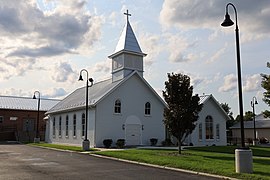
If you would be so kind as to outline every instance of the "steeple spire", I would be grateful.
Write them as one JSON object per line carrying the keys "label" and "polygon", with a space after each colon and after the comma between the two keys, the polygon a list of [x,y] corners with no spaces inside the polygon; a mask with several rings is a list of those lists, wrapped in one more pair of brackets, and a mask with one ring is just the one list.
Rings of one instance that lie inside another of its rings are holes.
{"label": "steeple spire", "polygon": [[131,14],[129,14],[128,10],[123,14],[127,16],[127,21],[125,26],[122,32],[119,40],[115,50],[113,54],[108,57],[111,58],[120,53],[124,51],[131,53],[135,53],[134,54],[146,56],[146,54],[142,52],[142,51],[137,40],[135,35],[129,22],[129,16],[131,16]]}
{"label": "steeple spire", "polygon": [[146,54],[142,52],[142,51],[137,40],[135,35],[129,22],[129,16],[132,16],[130,15],[127,9],[127,11],[123,14],[126,15],[127,20],[124,28],[122,32],[119,40],[115,50],[113,54],[108,57],[112,59],[112,81],[114,82],[118,80],[122,79],[126,77],[131,73],[135,71],[137,71],[140,76],[143,77],[143,57],[147,55]]}

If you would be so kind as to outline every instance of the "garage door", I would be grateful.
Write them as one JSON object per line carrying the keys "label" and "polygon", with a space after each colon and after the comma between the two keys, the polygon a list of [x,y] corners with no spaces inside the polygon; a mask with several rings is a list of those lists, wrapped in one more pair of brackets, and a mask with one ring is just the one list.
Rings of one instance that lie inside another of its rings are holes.
{"label": "garage door", "polygon": [[141,145],[141,125],[137,124],[127,124],[126,127],[126,145],[131,146],[137,145]]}

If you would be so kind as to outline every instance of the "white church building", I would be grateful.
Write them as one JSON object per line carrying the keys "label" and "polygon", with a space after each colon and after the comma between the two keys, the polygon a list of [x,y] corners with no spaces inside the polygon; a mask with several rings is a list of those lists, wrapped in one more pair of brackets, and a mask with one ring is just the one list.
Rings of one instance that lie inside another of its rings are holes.
{"label": "white church building", "polygon": [[[108,57],[112,59],[112,78],[101,82],[94,83],[89,89],[89,100],[87,136],[90,142],[90,147],[103,147],[103,139],[113,139],[113,144],[119,139],[125,139],[126,145],[150,145],[150,138],[157,138],[159,143],[165,139],[165,128],[163,122],[163,111],[166,104],[161,98],[143,77],[143,58],[147,55],[143,53],[127,18],[126,24],[123,30],[114,53]],[[51,109],[46,114],[50,117],[47,123],[47,142],[52,143],[61,143],[81,145],[84,139],[85,119],[85,109],[86,103],[85,99],[86,88],[83,87],[76,90]]]}
{"label": "white church building", "polygon": [[[158,146],[166,137],[165,127],[163,123],[163,112],[166,104],[163,100],[148,83],[143,76],[143,59],[146,55],[141,49],[129,22],[128,17],[128,13],[124,13],[127,15],[127,21],[119,40],[114,53],[108,57],[112,59],[112,77],[107,80],[95,83],[89,88],[88,97],[88,118],[87,137],[90,142],[90,147],[103,147],[103,140],[108,139],[114,140],[112,146],[115,146],[115,142],[119,139],[125,139],[125,146],[138,145],[150,145],[150,139],[154,138],[158,139]],[[46,142],[50,143],[65,144],[81,145],[85,137],[85,110],[86,102],[85,100],[86,88],[82,87],[74,91],[46,113],[49,118],[46,125]],[[212,96],[210,96],[201,101],[205,104],[200,114],[200,118],[197,126],[192,135],[188,137],[186,142],[195,145],[226,145],[226,114]]]}

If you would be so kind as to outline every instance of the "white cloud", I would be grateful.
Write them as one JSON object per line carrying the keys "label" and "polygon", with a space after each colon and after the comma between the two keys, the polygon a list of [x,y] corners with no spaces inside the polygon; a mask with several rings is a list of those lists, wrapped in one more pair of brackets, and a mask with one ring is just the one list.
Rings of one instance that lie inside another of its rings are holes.
{"label": "white cloud", "polygon": [[60,63],[55,63],[52,74],[51,78],[55,81],[58,82],[71,82],[69,83],[75,82],[78,77],[77,76],[78,73],[75,72],[71,66],[72,65],[68,62],[58,62]]}
{"label": "white cloud", "polygon": [[44,94],[42,94],[42,98],[49,98],[60,99],[64,98],[67,94],[68,93],[64,90],[66,89],[60,88],[54,88],[50,89],[44,92]]}
{"label": "white cloud", "polygon": [[222,86],[220,87],[218,91],[221,92],[228,92],[233,90],[237,88],[237,79],[235,75],[233,74],[228,74],[230,75],[226,75],[224,78],[224,82]]}
{"label": "white cloud", "polygon": [[[176,27],[182,30],[197,29],[205,28],[206,29],[211,29],[215,30],[219,27],[225,31],[225,29],[220,27],[220,23],[224,20],[226,2],[222,1],[210,0],[199,1],[199,0],[194,1],[184,0],[164,0],[161,12],[160,13],[160,21],[163,27],[163,28],[167,29],[171,27]],[[241,33],[243,42],[253,40],[260,39],[264,37],[269,37],[269,30],[270,26],[269,21],[270,12],[269,3],[267,0],[256,1],[252,0],[245,0],[245,3],[235,0],[230,1],[235,5],[238,11],[239,28],[241,29]],[[234,19],[234,14],[233,9],[229,6],[229,12],[231,15],[233,21]],[[232,33],[234,31],[229,31]]]}
{"label": "white cloud", "polygon": [[247,92],[258,91],[261,87],[261,78],[260,74],[255,74],[251,76],[247,76],[245,79],[245,83],[243,87],[243,90]]}
{"label": "white cloud", "polygon": [[207,63],[212,63],[220,59],[220,58],[225,52],[228,45],[226,44],[224,45],[226,46],[220,49],[216,52],[215,53],[210,59],[205,62]]}
{"label": "white cloud", "polygon": [[197,55],[188,52],[189,49],[195,46],[196,46],[196,42],[189,42],[188,39],[178,34],[165,34],[164,37],[166,40],[164,47],[169,53],[169,61],[172,62],[186,62],[191,61],[197,59]]}

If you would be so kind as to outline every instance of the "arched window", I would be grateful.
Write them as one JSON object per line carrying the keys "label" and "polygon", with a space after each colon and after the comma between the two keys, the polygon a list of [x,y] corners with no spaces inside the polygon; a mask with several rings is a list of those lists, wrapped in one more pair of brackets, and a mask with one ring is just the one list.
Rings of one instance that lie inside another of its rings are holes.
{"label": "arched window", "polygon": [[73,136],[76,137],[76,114],[74,114],[73,117]]}
{"label": "arched window", "polygon": [[85,117],[85,112],[84,114],[83,112],[81,121],[82,125],[82,136],[85,136],[85,122],[86,124]]}
{"label": "arched window", "polygon": [[206,135],[206,139],[213,139],[213,120],[211,116],[207,116],[205,120],[205,127],[206,133],[205,131]]}
{"label": "arched window", "polygon": [[218,139],[219,141],[220,137],[220,129],[219,124],[216,124],[216,139]]}
{"label": "arched window", "polygon": [[63,136],[62,135],[62,119],[60,115],[59,120],[59,132],[58,130],[59,134],[59,137]]}
{"label": "arched window", "polygon": [[148,101],[146,104],[145,102],[145,115],[150,115],[151,113],[151,105]]}
{"label": "arched window", "polygon": [[116,100],[115,102],[114,113],[120,114],[121,112],[121,101],[120,100]]}
{"label": "arched window", "polygon": [[202,140],[202,123],[200,123],[199,126],[199,140]]}
{"label": "arched window", "polygon": [[66,130],[65,128],[66,132],[65,130],[66,133],[65,134],[67,138],[69,135],[68,130],[69,132],[69,117],[70,116],[66,115]]}

